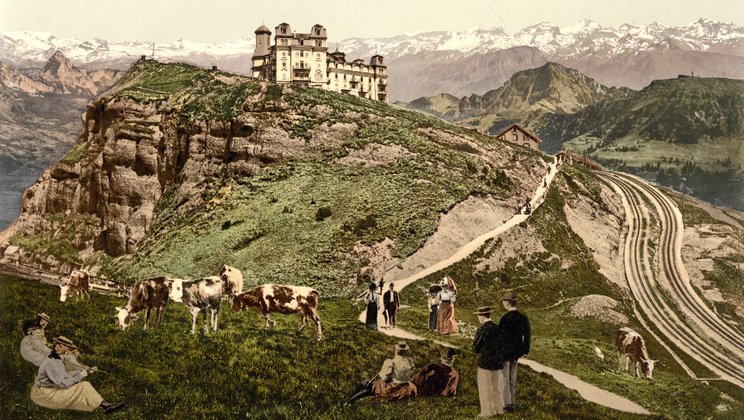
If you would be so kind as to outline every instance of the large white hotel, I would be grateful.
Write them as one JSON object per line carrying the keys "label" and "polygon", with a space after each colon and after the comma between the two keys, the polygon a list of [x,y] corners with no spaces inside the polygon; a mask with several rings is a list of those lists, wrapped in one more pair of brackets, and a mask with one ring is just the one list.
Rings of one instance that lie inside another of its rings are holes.
{"label": "large white hotel", "polygon": [[387,102],[387,69],[381,55],[373,55],[368,65],[361,58],[347,63],[344,53],[337,51],[328,54],[326,29],[320,25],[314,25],[309,33],[294,33],[287,22],[276,26],[273,46],[271,42],[271,31],[264,25],[255,30],[256,45],[252,61],[252,76],[257,79],[280,83],[292,83],[349,94],[361,97]]}

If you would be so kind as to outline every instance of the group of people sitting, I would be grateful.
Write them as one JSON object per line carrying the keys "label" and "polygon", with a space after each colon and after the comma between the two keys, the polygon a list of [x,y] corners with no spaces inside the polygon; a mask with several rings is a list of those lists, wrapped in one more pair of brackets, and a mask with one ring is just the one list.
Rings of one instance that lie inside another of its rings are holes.
{"label": "group of people sitting", "polygon": [[104,413],[111,413],[123,407],[123,403],[112,403],[105,401],[89,382],[83,380],[91,373],[98,372],[97,367],[89,367],[79,361],[80,355],[77,347],[71,339],[60,335],[54,338],[51,344],[47,342],[45,330],[51,319],[46,313],[38,313],[36,319],[25,321],[22,326],[24,335],[20,345],[20,352],[23,359],[38,367],[38,369],[31,392],[31,400],[37,405],[52,409],[69,409],[90,412],[100,408]]}
{"label": "group of people sitting", "polygon": [[453,366],[456,352],[454,348],[447,347],[442,350],[439,363],[431,363],[416,372],[412,361],[408,356],[409,347],[406,343],[401,341],[394,345],[394,358],[385,360],[378,374],[372,379],[363,381],[356,386],[347,402],[350,404],[361,398],[372,396],[385,401],[390,401],[425,396],[452,396],[456,394],[459,378],[459,374]]}

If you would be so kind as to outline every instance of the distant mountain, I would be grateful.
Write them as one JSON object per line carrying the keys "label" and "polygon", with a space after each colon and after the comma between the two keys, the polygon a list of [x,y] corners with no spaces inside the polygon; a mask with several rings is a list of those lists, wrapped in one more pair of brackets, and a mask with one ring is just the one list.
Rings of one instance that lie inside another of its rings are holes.
{"label": "distant mountain", "polygon": [[18,68],[25,67],[40,67],[46,62],[48,57],[58,51],[64,53],[75,65],[89,69],[111,69],[126,70],[143,55],[152,56],[154,46],[154,57],[161,61],[178,62],[187,62],[203,66],[215,65],[222,69],[245,73],[249,72],[251,63],[250,59],[255,46],[252,30],[246,30],[246,38],[218,44],[201,43],[179,40],[169,43],[156,43],[137,41],[112,42],[97,38],[89,40],[60,39],[49,33],[28,31],[20,32],[0,32],[0,57],[9,64]]}
{"label": "distant mountain", "polygon": [[[701,19],[688,25],[669,27],[656,23],[644,26],[622,25],[617,28],[606,28],[585,19],[574,27],[562,28],[543,22],[528,27],[512,35],[508,35],[500,28],[462,32],[430,32],[413,35],[371,39],[356,38],[340,42],[339,47],[350,57],[366,57],[376,53],[384,55],[390,68],[390,90],[393,100],[410,101],[416,98],[442,93],[449,93],[458,96],[474,93],[479,94],[501,86],[511,75],[494,72],[499,66],[479,66],[475,68],[459,68],[454,64],[468,60],[477,60],[486,55],[516,47],[530,47],[538,50],[544,62],[531,62],[520,70],[538,66],[549,60],[578,70],[605,85],[641,89],[653,80],[675,77],[680,74],[744,79],[744,27]],[[435,67],[426,67],[426,60],[418,60],[416,68],[428,68],[426,72],[412,73],[408,62],[423,53],[435,56],[445,56],[453,66],[443,71]],[[476,88],[472,85],[471,80],[485,80]]]}
{"label": "distant mountain", "polygon": [[684,77],[680,78],[655,81],[641,91],[630,91],[624,96],[608,97],[573,114],[548,114],[533,126],[543,141],[541,148],[552,153],[562,148],[588,154],[609,168],[638,173],[648,179],[716,204],[744,209],[744,87],[744,81],[719,78]]}
{"label": "distant mountain", "polygon": [[[350,59],[381,54],[385,57],[389,67],[390,98],[394,101],[409,101],[443,92],[459,96],[484,93],[500,86],[515,72],[540,66],[550,61],[578,70],[606,86],[622,86],[640,89],[653,80],[675,77],[679,74],[692,74],[708,77],[744,78],[744,27],[705,19],[673,28],[657,23],[641,26],[625,24],[615,28],[604,27],[586,19],[571,27],[559,27],[544,21],[507,35],[502,28],[478,29],[461,32],[430,32],[381,38],[353,38],[345,40],[334,39],[334,26],[328,26],[331,44],[335,43]],[[114,42],[101,39],[86,40],[60,39],[49,33],[37,32],[0,32],[0,55],[6,63],[18,67],[39,67],[57,50],[62,51],[75,65],[89,69],[104,68],[126,69],[142,55],[152,55],[162,62],[186,62],[204,67],[214,65],[225,70],[246,74],[250,71],[250,61],[255,45],[252,29],[248,28],[243,39],[220,43],[202,43],[179,40],[169,43],[154,43],[139,41]]]}
{"label": "distant mountain", "polygon": [[443,94],[416,99],[405,106],[423,111],[451,121],[462,122],[492,133],[516,121],[529,127],[537,124],[543,115],[573,113],[605,98],[625,95],[630,90],[606,87],[576,70],[567,68],[557,63],[548,63],[540,67],[515,73],[503,86],[480,95],[473,94],[459,99],[451,95]]}
{"label": "distant mountain", "polygon": [[102,69],[89,71],[77,68],[58,50],[41,67],[19,69],[0,62],[0,194],[3,198],[0,202],[0,230],[17,216],[21,194],[42,173],[43,169],[61,157],[75,141],[81,125],[81,116],[88,101],[109,87],[121,77],[122,72]]}

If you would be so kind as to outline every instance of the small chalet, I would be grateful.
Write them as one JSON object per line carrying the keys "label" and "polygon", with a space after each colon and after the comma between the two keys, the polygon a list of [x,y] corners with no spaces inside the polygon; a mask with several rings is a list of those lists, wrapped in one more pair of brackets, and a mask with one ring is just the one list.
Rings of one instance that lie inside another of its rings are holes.
{"label": "small chalet", "polygon": [[508,127],[496,136],[499,139],[511,142],[518,145],[532,149],[537,150],[541,140],[534,134],[525,128],[515,123]]}

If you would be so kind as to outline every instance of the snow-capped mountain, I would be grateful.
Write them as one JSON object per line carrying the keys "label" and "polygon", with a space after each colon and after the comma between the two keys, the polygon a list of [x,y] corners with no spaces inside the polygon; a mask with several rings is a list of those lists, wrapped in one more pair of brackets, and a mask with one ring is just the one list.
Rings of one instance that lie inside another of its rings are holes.
{"label": "snow-capped mountain", "polygon": [[680,46],[693,51],[705,51],[717,47],[732,47],[732,54],[744,57],[744,49],[739,48],[744,37],[744,27],[703,19],[678,27],[667,27],[657,23],[641,26],[625,24],[617,28],[605,28],[590,20],[584,20],[575,26],[563,28],[544,22],[531,25],[512,35],[507,34],[500,28],[496,27],[489,30],[475,29],[462,32],[426,32],[413,35],[371,39],[353,38],[339,43],[339,48],[349,54],[367,56],[377,53],[391,59],[405,55],[435,51],[457,51],[469,55],[521,46],[532,46],[553,57],[570,58],[584,54],[600,52],[608,56],[621,54],[628,51],[639,52],[645,51],[669,39]]}
{"label": "snow-capped mountain", "polygon": [[161,61],[183,61],[205,66],[215,65],[225,70],[246,73],[250,70],[250,58],[256,43],[252,36],[233,41],[221,43],[202,43],[180,40],[165,44],[140,41],[130,41],[112,42],[97,38],[85,41],[58,38],[48,32],[0,32],[0,60],[16,67],[41,67],[55,51],[60,51],[76,65],[90,69],[106,68],[119,69],[127,69],[132,63],[143,55],[149,56],[153,55]]}
{"label": "snow-capped mountain", "polygon": [[[349,59],[360,57],[366,59],[377,53],[385,56],[389,69],[389,84],[391,100],[409,100],[442,92],[458,96],[483,93],[501,86],[514,72],[540,66],[550,61],[574,68],[608,86],[623,86],[639,89],[656,79],[675,77],[680,73],[744,79],[744,26],[701,19],[688,25],[669,27],[656,23],[640,26],[624,24],[616,28],[605,27],[586,19],[571,27],[558,27],[545,21],[529,26],[514,34],[508,34],[501,28],[479,29],[457,32],[431,32],[372,39],[355,38],[338,41],[333,38],[333,27],[329,25],[330,45],[344,51]],[[140,56],[153,54],[153,43],[139,41],[114,42],[98,39],[83,41],[56,38],[53,34],[36,32],[0,32],[0,60],[15,67],[39,67],[57,50],[62,51],[77,66],[88,68],[108,68],[125,69]],[[204,66],[215,65],[222,69],[245,74],[250,71],[250,60],[255,44],[253,34],[247,33],[245,37],[235,41],[220,43],[199,43],[180,40],[170,43],[154,43],[154,56],[162,61],[182,61]]]}

